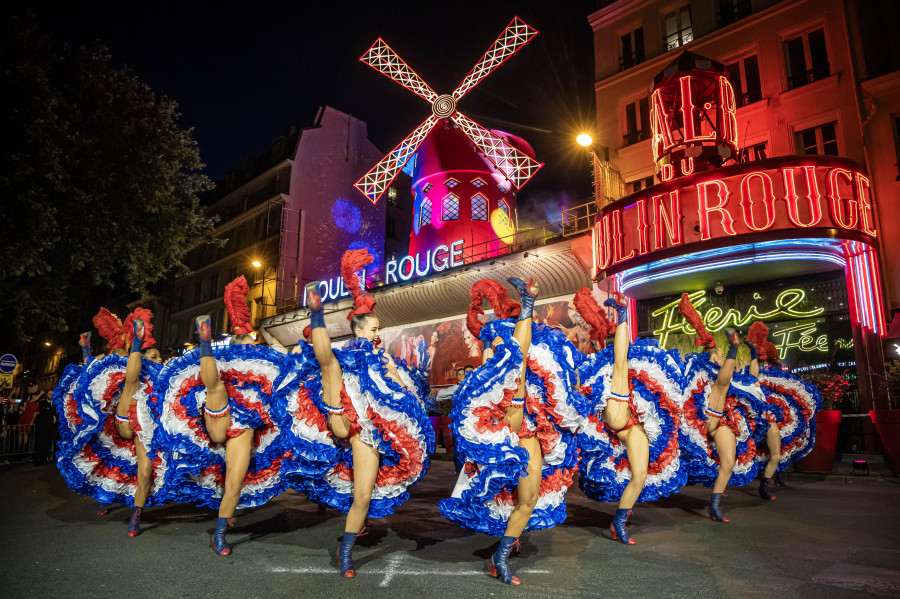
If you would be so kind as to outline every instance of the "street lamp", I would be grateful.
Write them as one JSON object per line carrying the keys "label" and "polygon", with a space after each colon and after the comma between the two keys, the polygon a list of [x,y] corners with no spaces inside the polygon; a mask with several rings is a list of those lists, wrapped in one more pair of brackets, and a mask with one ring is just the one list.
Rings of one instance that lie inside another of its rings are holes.
{"label": "street lamp", "polygon": [[258,268],[262,266],[261,262],[258,260],[254,260],[250,263],[255,267]]}
{"label": "street lamp", "polygon": [[44,342],[44,345],[48,347],[52,346],[51,345],[51,343],[49,342]]}
{"label": "street lamp", "polygon": [[581,133],[575,138],[578,144],[584,147],[590,147],[593,143],[592,137],[586,133]]}
{"label": "street lamp", "polygon": [[[264,277],[260,284],[259,310],[257,316],[257,324],[261,321],[263,317],[262,312],[264,309],[264,295],[265,279]],[[258,270],[262,265],[261,260],[255,259],[250,263]]]}

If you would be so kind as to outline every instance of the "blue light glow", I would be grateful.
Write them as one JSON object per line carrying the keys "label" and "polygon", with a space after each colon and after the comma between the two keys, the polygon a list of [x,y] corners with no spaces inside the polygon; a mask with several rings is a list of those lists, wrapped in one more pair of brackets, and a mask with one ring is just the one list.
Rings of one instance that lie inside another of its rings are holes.
{"label": "blue light glow", "polygon": [[349,233],[356,233],[360,228],[362,224],[362,216],[359,208],[349,201],[340,197],[335,202],[332,208],[332,217],[337,227],[343,231]]}

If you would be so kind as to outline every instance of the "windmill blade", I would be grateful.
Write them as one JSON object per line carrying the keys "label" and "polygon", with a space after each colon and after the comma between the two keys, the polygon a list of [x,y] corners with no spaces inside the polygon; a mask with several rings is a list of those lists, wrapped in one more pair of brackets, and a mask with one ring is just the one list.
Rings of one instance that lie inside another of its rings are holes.
{"label": "windmill blade", "polygon": [[415,153],[424,138],[439,121],[431,114],[426,120],[392,150],[377,164],[359,180],[354,185],[375,204],[405,164],[411,155]]}
{"label": "windmill blade", "polygon": [[471,89],[528,43],[539,32],[523,22],[515,16],[494,43],[467,75],[451,95],[458,101]]}
{"label": "windmill blade", "polygon": [[362,56],[360,60],[387,76],[431,103],[439,96],[379,37],[371,48]]}
{"label": "windmill blade", "polygon": [[507,142],[490,131],[482,127],[458,111],[451,118],[460,128],[512,183],[518,190],[544,165],[519,151]]}

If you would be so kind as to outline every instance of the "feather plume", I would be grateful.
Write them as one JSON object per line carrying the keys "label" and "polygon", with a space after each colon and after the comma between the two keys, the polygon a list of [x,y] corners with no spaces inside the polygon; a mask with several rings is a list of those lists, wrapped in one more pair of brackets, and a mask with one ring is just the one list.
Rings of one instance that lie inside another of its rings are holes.
{"label": "feather plume", "polygon": [[521,308],[520,304],[507,296],[505,287],[491,279],[483,279],[478,281],[471,287],[470,294],[472,300],[467,314],[466,325],[470,332],[477,337],[483,327],[483,323],[477,317],[484,314],[481,304],[483,299],[487,299],[493,309],[496,316],[502,319],[518,316]]}
{"label": "feather plume", "polygon": [[353,308],[347,317],[349,321],[357,314],[372,314],[375,306],[375,300],[363,290],[357,271],[374,262],[374,257],[369,253],[367,248],[349,250],[344,253],[341,260],[341,274],[344,284],[354,298]]}
{"label": "feather plume", "polygon": [[759,358],[764,361],[769,361],[775,364],[780,364],[781,361],[778,352],[777,348],[771,341],[763,340],[762,344],[758,347]]}
{"label": "feather plume", "polygon": [[769,331],[768,327],[761,321],[756,321],[751,324],[747,334],[747,339],[759,349],[761,349],[767,338]]}
{"label": "feather plume", "polygon": [[122,321],[114,314],[105,308],[101,308],[97,315],[95,315],[92,321],[95,326],[102,337],[108,341],[110,346],[110,351],[124,348],[126,343],[125,333]]}
{"label": "feather plume", "polygon": [[151,322],[154,314],[149,309],[138,307],[126,317],[123,326],[127,341],[129,345],[133,344],[134,337],[133,320],[137,317],[145,322],[145,334],[141,349],[147,349],[154,346],[156,342],[152,335],[153,326]]}
{"label": "feather plume", "polygon": [[577,311],[581,316],[591,327],[590,334],[591,339],[598,342],[601,348],[605,347],[606,339],[615,329],[615,325],[609,321],[605,310],[601,308],[592,294],[590,289],[583,287],[576,292],[573,302]]}
{"label": "feather plume", "polygon": [[683,293],[680,301],[678,307],[681,313],[692,327],[696,330],[698,336],[695,340],[695,345],[707,347],[715,347],[716,345],[714,338],[706,329],[703,323],[700,315],[690,301],[687,293]]}
{"label": "feather plume", "polygon": [[226,285],[224,297],[224,301],[232,326],[232,332],[235,334],[249,334],[253,331],[250,321],[251,314],[248,306],[246,302],[246,297],[249,291],[249,287],[244,276],[242,275]]}

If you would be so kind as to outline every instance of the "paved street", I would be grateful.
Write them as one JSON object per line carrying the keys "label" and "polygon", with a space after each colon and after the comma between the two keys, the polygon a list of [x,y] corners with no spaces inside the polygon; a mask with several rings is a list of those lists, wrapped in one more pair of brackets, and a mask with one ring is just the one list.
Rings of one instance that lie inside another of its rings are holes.
{"label": "paved street", "polygon": [[229,535],[234,553],[229,557],[217,557],[209,547],[215,513],[186,506],[154,508],[145,513],[143,534],[136,538],[126,537],[127,508],[118,507],[104,517],[95,516],[93,502],[69,492],[54,467],[7,466],[0,470],[0,595],[7,597],[552,597],[816,597],[897,596],[900,592],[900,483],[794,475],[772,504],[763,504],[752,488],[730,489],[723,505],[733,524],[712,523],[705,515],[707,491],[693,486],[666,500],[638,506],[630,530],[639,543],[631,548],[610,540],[608,526],[616,506],[588,501],[577,489],[570,492],[568,521],[552,530],[526,534],[513,564],[524,585],[513,589],[490,578],[485,564],[496,545],[496,538],[465,532],[440,517],[436,502],[450,493],[454,478],[451,462],[438,461],[398,514],[376,522],[370,534],[361,539],[355,553],[358,577],[350,581],[338,577],[334,553],[344,524],[340,513],[322,509],[291,492],[265,506],[239,514],[237,525]]}

